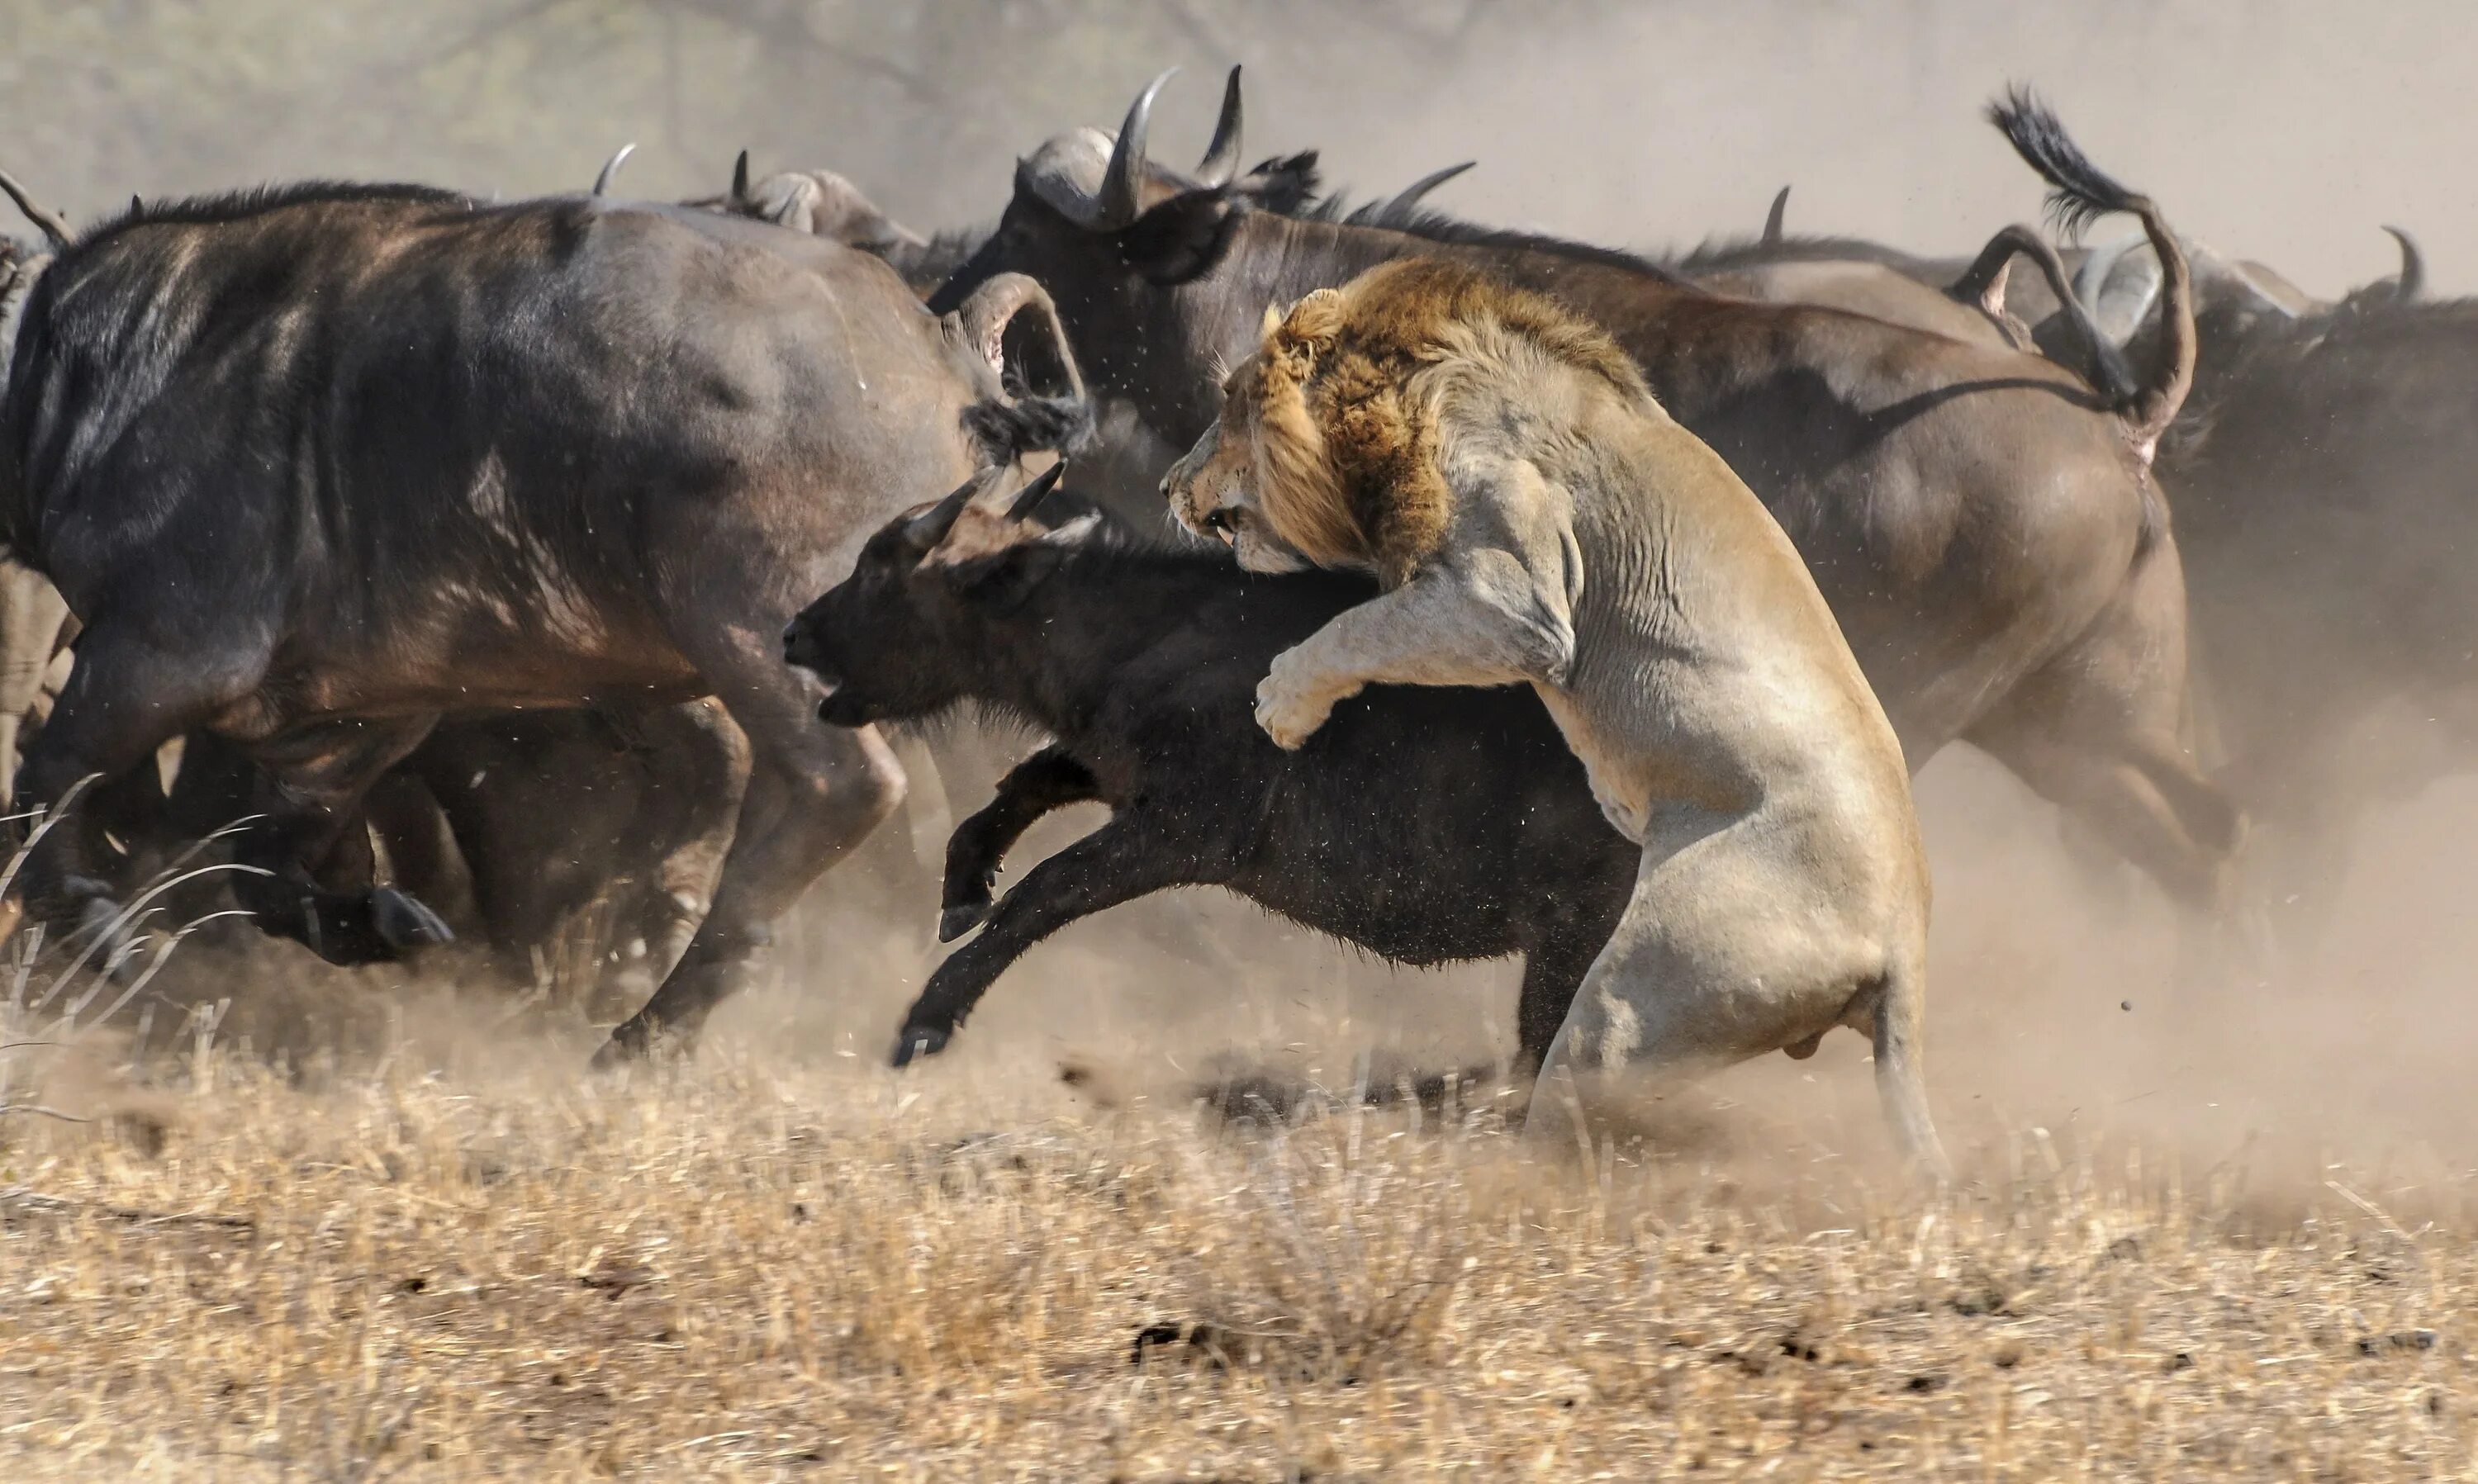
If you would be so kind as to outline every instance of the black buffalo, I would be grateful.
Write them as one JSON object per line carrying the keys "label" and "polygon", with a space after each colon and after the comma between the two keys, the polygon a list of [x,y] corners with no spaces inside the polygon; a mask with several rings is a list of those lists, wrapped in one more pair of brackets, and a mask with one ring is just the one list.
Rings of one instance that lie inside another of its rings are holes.
{"label": "black buffalo", "polygon": [[[18,775],[22,802],[52,805],[85,775],[126,776],[169,738],[201,729],[242,743],[265,776],[252,857],[273,872],[236,887],[261,922],[344,963],[388,958],[438,936],[436,918],[399,893],[323,893],[302,864],[325,858],[375,779],[417,746],[442,713],[717,698],[748,743],[749,781],[709,916],[659,992],[613,1039],[622,1052],[700,1022],[773,919],[896,805],[903,778],[877,737],[815,728],[808,695],[774,652],[783,618],[844,570],[867,530],[979,465],[1073,437],[1080,399],[1007,401],[993,350],[1015,309],[1046,302],[1021,278],[956,314],[933,315],[876,259],[744,220],[574,197],[497,207],[425,188],[315,185],[139,209],[66,239],[23,302],[0,420],[0,530],[14,553],[50,578],[83,624],[74,674]],[[38,917],[77,921],[94,915],[99,840],[73,825],[46,835],[20,878]]]}
{"label": "black buffalo", "polygon": [[[1100,535],[1094,516],[1050,526],[1034,512],[1050,475],[1003,508],[980,480],[886,526],[870,540],[852,575],[805,610],[786,633],[786,655],[831,686],[821,715],[843,727],[931,715],[970,700],[1032,723],[1056,739],[1008,774],[992,804],[958,827],[949,850],[941,937],[981,930],[938,968],[904,1020],[895,1061],[942,1048],[985,990],[1031,945],[1078,918],[1171,887],[1213,884],[1398,963],[1422,965],[1526,954],[1517,1022],[1521,1057],[1536,1068],[1631,893],[1639,853],[1606,823],[1581,767],[1529,689],[1370,688],[1295,754],[1275,747],[1252,721],[1253,692],[1273,658],[1372,592],[1364,580],[1346,574],[1249,575],[1222,555],[1130,548]],[[1045,812],[1089,799],[1109,805],[1111,821],[1043,862],[993,906],[991,885],[1004,851]]]}

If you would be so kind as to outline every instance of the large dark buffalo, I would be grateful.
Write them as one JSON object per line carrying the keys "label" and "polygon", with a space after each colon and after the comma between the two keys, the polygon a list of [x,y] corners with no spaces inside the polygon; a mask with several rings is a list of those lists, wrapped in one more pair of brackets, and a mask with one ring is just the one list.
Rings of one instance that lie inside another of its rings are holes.
{"label": "large dark buffalo", "polygon": [[[2183,585],[2166,512],[2147,467],[2152,443],[2176,411],[2191,370],[2191,341],[2120,403],[2040,357],[1963,343],[1843,312],[1716,297],[1628,255],[1426,217],[1401,231],[1280,217],[1209,183],[1186,188],[1146,170],[1149,88],[1114,140],[1090,130],[1054,138],[1023,163],[998,233],[931,304],[949,307],[999,271],[1028,271],[1052,290],[1096,386],[1133,401],[1153,430],[1174,445],[1191,442],[1217,412],[1216,365],[1244,356],[1264,309],[1410,253],[1449,256],[1554,295],[1606,323],[1635,357],[1669,411],[1726,458],[1772,510],[1806,557],[1916,767],[1956,738],[1985,746],[2042,793],[2079,815],[2187,903],[2219,906],[2241,819],[2189,756]],[[2006,114],[2015,146],[2081,209],[2137,212],[2182,264],[2155,208],[2088,166],[2043,110],[2015,105]],[[2170,275],[2170,323],[2191,331],[2183,275]]]}
{"label": "large dark buffalo", "polygon": [[[325,893],[309,877],[377,778],[419,744],[442,712],[717,697],[749,746],[750,779],[710,914],[652,1000],[614,1034],[618,1052],[700,1022],[773,919],[895,805],[902,776],[876,736],[817,729],[802,684],[780,665],[775,635],[803,599],[841,574],[867,530],[982,463],[1056,442],[1075,428],[1078,401],[1009,403],[992,354],[1009,318],[1040,291],[1014,278],[952,314],[933,315],[874,258],[705,213],[572,198],[498,207],[422,188],[313,185],[144,208],[63,241],[22,307],[0,419],[0,525],[13,551],[48,575],[84,625],[74,675],[18,775],[25,802],[56,804],[82,776],[127,774],[170,737],[205,729],[241,743],[266,775],[253,857],[272,872],[236,887],[261,922],[344,963],[390,957],[437,935],[429,915],[399,893]],[[71,824],[45,837],[23,874],[32,910],[53,921],[91,917],[98,841]]]}
{"label": "large dark buffalo", "polygon": [[[1055,739],[1007,775],[995,801],[957,829],[949,854],[940,933],[949,940],[978,925],[980,935],[943,963],[905,1018],[895,1060],[941,1049],[991,984],[1026,949],[1075,919],[1175,886],[1216,885],[1399,963],[1422,965],[1526,954],[1517,1022],[1521,1058],[1536,1069],[1631,893],[1639,854],[1600,815],[1582,767],[1530,691],[1375,687],[1350,702],[1298,753],[1276,748],[1253,722],[1253,692],[1273,658],[1372,592],[1364,579],[1337,573],[1251,576],[1222,555],[1134,549],[1099,536],[1091,516],[1052,527],[1036,513],[1049,475],[1008,505],[978,480],[877,532],[849,578],[806,609],[786,634],[786,656],[831,686],[821,715],[843,727],[918,717],[974,701],[1029,720]],[[1035,867],[993,907],[991,885],[1006,849],[1046,812],[1095,799],[1111,806],[1111,821]]]}
{"label": "large dark buffalo", "polygon": [[[2263,893],[2287,932],[2309,937],[2332,903],[2346,867],[2346,829],[2363,808],[2386,794],[2405,796],[2478,757],[2478,299],[2402,304],[2388,284],[2256,336],[2231,361],[2199,379],[2197,404],[2171,434],[2162,455],[2174,477],[2201,678],[2233,791],[2266,820]],[[2370,757],[2361,726],[2388,705],[2405,705],[2430,742],[2400,756]]]}

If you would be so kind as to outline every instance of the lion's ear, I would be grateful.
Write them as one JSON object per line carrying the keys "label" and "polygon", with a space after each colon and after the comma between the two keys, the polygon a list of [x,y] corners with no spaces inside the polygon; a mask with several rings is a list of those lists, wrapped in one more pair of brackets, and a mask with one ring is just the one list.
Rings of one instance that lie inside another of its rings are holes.
{"label": "lion's ear", "polygon": [[1260,324],[1260,341],[1271,340],[1281,325],[1283,316],[1282,312],[1278,307],[1269,303],[1264,310]]}
{"label": "lion's ear", "polygon": [[1266,329],[1263,344],[1268,360],[1283,365],[1295,378],[1303,380],[1311,374],[1319,359],[1331,349],[1339,336],[1343,319],[1342,297],[1338,289],[1319,289],[1302,298]]}

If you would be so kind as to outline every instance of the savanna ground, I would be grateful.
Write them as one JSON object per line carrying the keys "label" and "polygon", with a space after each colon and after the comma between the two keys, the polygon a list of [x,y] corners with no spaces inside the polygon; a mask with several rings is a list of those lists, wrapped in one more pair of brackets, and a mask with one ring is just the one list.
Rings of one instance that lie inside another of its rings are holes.
{"label": "savanna ground", "polygon": [[948,1057],[899,1077],[877,1065],[898,1008],[933,957],[882,904],[834,893],[699,1055],[605,1078],[582,1072],[593,1032],[560,1012],[370,974],[305,981],[294,954],[200,955],[189,987],[167,991],[142,1047],[19,1009],[7,1036],[1,1058],[0,1474],[8,1479],[926,1478],[1237,1480],[1719,1475],[2427,1478],[2472,1469],[2467,1297],[2478,1286],[2460,1023],[2365,995],[2335,1015],[2286,990],[2244,1003],[2176,997],[2153,908],[2069,889],[2046,822],[1985,807],[1980,776],[1928,819],[1942,846],[1934,1091],[1963,1182],[1931,1196],[1889,1169],[1858,1037],[1674,1097],[1591,1152],[1527,1149],[1485,1091],[1447,1111],[1326,1105],[1233,1122],[1201,1112],[1180,1091],[1222,1066],[1255,1066],[1346,1091],[1396,1061],[1443,1066],[1497,1045],[1510,995],[1502,967],[1445,975],[1377,974],[1249,912],[1197,897],[1072,931],[1001,986]]}

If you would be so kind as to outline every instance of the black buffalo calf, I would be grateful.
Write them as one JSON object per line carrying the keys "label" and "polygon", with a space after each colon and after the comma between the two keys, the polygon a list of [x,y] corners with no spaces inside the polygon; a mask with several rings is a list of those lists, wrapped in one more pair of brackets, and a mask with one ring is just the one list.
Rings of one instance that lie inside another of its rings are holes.
{"label": "black buffalo calf", "polygon": [[[959,827],[950,844],[941,936],[982,931],[942,964],[905,1018],[894,1062],[941,1050],[985,991],[1027,948],[1075,919],[1171,887],[1213,884],[1400,964],[1427,965],[1526,954],[1517,1019],[1521,1056],[1536,1067],[1628,898],[1640,852],[1603,819],[1580,765],[1530,691],[1376,688],[1352,700],[1297,754],[1277,749],[1252,720],[1253,691],[1274,657],[1371,593],[1364,581],[1345,574],[1247,575],[1220,555],[1137,551],[1113,541],[1091,514],[1053,526],[1034,516],[1053,473],[1001,508],[983,481],[884,526],[866,546],[852,576],[806,609],[786,631],[786,657],[833,688],[820,715],[843,727],[923,717],[969,700],[1021,717],[1057,739],[1010,772],[990,805]],[[1039,865],[992,907],[990,886],[1001,854],[1046,811],[1089,799],[1108,804],[1113,818]]]}

